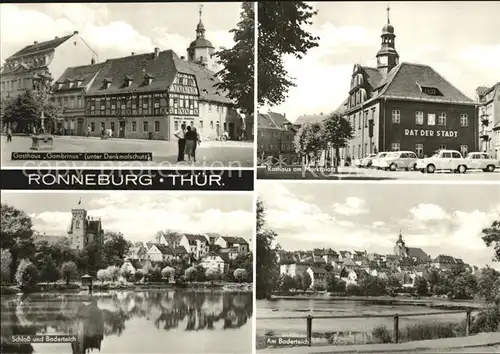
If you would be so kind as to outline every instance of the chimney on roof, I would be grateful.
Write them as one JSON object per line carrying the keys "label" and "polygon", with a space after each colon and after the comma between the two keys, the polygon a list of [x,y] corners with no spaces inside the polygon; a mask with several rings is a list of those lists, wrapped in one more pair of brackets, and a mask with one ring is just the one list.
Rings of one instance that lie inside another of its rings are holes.
{"label": "chimney on roof", "polygon": [[185,56],[181,56],[180,58],[181,60],[185,60]]}
{"label": "chimney on roof", "polygon": [[135,52],[131,52],[131,56],[134,56],[135,54]]}
{"label": "chimney on roof", "polygon": [[38,44],[38,41],[34,41],[34,45]]}
{"label": "chimney on roof", "polygon": [[154,57],[155,59],[158,58],[159,54],[160,51],[158,47],[155,47],[154,50]]}
{"label": "chimney on roof", "polygon": [[58,39],[60,37],[56,36],[55,35],[55,39]]}
{"label": "chimney on roof", "polygon": [[75,30],[74,33],[74,35],[78,35],[79,33],[80,32]]}
{"label": "chimney on roof", "polygon": [[91,65],[94,65],[96,62],[95,58],[92,58],[91,61]]}

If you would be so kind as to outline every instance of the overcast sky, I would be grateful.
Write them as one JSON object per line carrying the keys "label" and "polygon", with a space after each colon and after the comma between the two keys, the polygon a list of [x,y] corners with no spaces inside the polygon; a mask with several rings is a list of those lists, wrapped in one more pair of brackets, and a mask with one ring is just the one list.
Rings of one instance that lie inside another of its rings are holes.
{"label": "overcast sky", "polygon": [[[195,38],[195,30],[199,20],[199,2],[185,2],[181,3],[90,3],[4,4],[0,5],[0,25],[1,59],[2,63],[8,57],[25,46],[32,44],[35,40],[40,42],[73,33],[77,29],[82,38],[98,52],[100,61],[116,57],[126,56],[133,52],[139,53],[152,52],[156,46],[163,50],[172,49],[180,56],[186,55],[186,49]],[[239,22],[241,3],[232,2],[228,3],[203,3],[203,20],[206,30],[206,36],[216,48],[223,47],[232,47],[233,37],[229,31]]]}
{"label": "overcast sky", "polygon": [[[492,264],[493,248],[487,248],[481,238],[481,230],[500,218],[500,202],[494,186],[482,185],[446,185],[369,184],[307,183],[259,181],[257,188],[259,196],[263,201],[266,208],[266,226],[278,233],[277,241],[284,249],[293,250],[301,249],[308,250],[318,247],[331,247],[337,250],[362,250],[392,255],[394,245],[401,231],[407,246],[421,248],[433,258],[440,254],[445,254],[460,258],[473,265],[481,266],[487,264]],[[500,264],[496,263],[492,265],[500,270]]]}
{"label": "overcast sky", "polygon": [[[500,80],[500,5],[500,1],[480,2],[397,2],[390,3],[390,20],[395,29],[395,45],[400,57],[400,62],[421,63],[431,66],[471,99],[475,98],[475,89],[479,86],[491,86]],[[290,90],[288,100],[280,106],[271,108],[275,112],[286,113],[287,118],[293,122],[301,114],[327,113],[336,109],[347,96],[352,70],[355,63],[376,68],[376,53],[380,48],[381,40],[380,35],[387,18],[387,2],[312,2],[313,7],[320,13],[311,20],[314,22],[310,29],[313,34],[320,37],[319,47],[312,49],[303,60],[285,58],[285,64],[291,76],[295,78],[296,87]]]}
{"label": "overcast sky", "polygon": [[[2,202],[11,205],[26,212],[32,219],[36,231],[57,236],[67,235],[67,231],[71,221],[71,208],[86,208],[89,216],[101,218],[104,231],[119,231],[131,242],[152,240],[156,232],[162,230],[170,230],[189,233],[202,233],[211,232],[243,237],[248,240],[251,238],[255,222],[253,210],[253,196],[248,193],[220,193],[212,192],[208,193],[162,192],[120,192],[116,191],[109,193],[58,193],[54,192],[34,193],[15,193],[2,191]],[[81,197],[82,203],[77,205]]]}

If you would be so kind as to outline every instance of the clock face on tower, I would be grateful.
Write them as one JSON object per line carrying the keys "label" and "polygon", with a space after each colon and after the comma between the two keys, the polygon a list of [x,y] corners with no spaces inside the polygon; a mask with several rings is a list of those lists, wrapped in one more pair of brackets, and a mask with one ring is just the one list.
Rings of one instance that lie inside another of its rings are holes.
{"label": "clock face on tower", "polygon": [[379,63],[382,65],[387,65],[388,63],[388,57],[386,56],[383,56],[379,57]]}

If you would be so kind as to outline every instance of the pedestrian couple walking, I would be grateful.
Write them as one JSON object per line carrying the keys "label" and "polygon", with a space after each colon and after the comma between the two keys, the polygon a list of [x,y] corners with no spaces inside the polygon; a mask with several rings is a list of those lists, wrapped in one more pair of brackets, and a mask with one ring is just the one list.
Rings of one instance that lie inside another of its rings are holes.
{"label": "pedestrian couple walking", "polygon": [[175,134],[178,140],[178,155],[177,162],[185,161],[185,157],[187,154],[187,162],[196,162],[196,148],[201,142],[200,138],[195,127],[189,126],[182,124],[179,130]]}

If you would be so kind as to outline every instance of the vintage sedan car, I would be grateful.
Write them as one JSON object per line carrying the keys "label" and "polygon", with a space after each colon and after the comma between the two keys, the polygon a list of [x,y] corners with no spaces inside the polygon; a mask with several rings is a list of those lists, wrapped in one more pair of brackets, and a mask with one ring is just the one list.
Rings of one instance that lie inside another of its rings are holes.
{"label": "vintage sedan car", "polygon": [[416,166],[418,159],[417,155],[411,151],[398,151],[389,153],[384,157],[379,160],[378,164],[381,169],[395,171],[399,169],[404,169],[407,171],[416,170]]}
{"label": "vintage sedan car", "polygon": [[359,167],[371,167],[373,158],[375,158],[376,154],[368,154],[362,159],[360,161]]}
{"label": "vintage sedan car", "polygon": [[500,160],[494,159],[488,154],[484,152],[470,152],[465,158],[468,169],[480,169],[486,172],[493,172],[496,168],[500,167]]}
{"label": "vintage sedan car", "polygon": [[440,150],[432,156],[428,158],[420,159],[417,162],[417,169],[424,173],[433,173],[436,171],[448,170],[452,172],[465,173],[467,170],[467,165],[466,161],[458,151],[452,150]]}
{"label": "vintage sedan car", "polygon": [[373,168],[380,169],[380,168],[379,164],[381,159],[385,158],[385,156],[389,153],[387,152],[379,152],[374,158],[373,156],[371,167]]}

